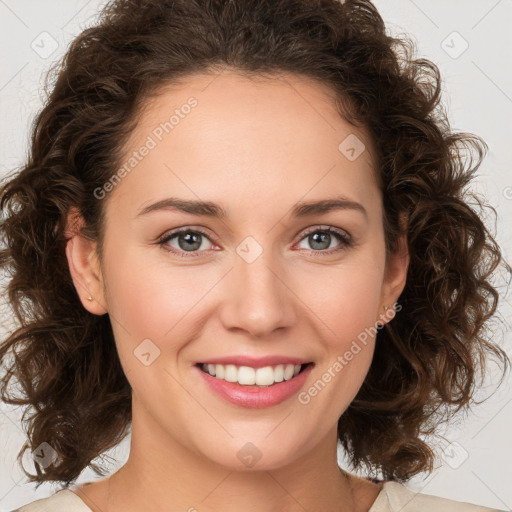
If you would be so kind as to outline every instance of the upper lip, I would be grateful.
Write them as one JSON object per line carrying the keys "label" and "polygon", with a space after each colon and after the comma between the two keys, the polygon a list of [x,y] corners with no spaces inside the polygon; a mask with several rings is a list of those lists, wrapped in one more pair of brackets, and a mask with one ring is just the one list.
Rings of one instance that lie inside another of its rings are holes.
{"label": "upper lip", "polygon": [[267,366],[273,366],[281,364],[291,364],[296,365],[298,364],[302,365],[311,362],[305,359],[296,357],[276,355],[271,355],[257,358],[248,356],[238,355],[234,355],[230,356],[220,357],[200,361],[198,364],[221,364],[225,365],[230,364],[237,366],[246,366],[255,368],[259,368]]}

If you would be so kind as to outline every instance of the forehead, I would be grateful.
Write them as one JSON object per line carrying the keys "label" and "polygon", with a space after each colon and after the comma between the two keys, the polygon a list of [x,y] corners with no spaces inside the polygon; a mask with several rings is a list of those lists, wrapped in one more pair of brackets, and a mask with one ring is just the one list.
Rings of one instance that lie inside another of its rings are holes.
{"label": "forehead", "polygon": [[248,77],[232,72],[223,72],[218,74],[197,74],[162,88],[144,103],[137,125],[125,147],[123,161],[125,165],[133,152],[145,147],[151,147],[116,188],[115,194],[124,190],[133,206],[144,197],[154,199],[163,194],[199,199],[210,199],[221,203],[226,201],[243,205],[249,195],[252,199],[252,207],[264,206],[267,201],[287,197],[292,200],[313,199],[315,195],[367,195],[371,186],[375,187],[373,147],[366,131],[355,127],[344,120],[337,109],[333,91],[326,85],[306,77],[284,74],[267,77]]}

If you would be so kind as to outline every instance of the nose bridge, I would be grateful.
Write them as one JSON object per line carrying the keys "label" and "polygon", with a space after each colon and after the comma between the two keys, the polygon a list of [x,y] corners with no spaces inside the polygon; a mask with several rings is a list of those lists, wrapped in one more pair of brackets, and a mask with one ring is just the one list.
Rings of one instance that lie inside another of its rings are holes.
{"label": "nose bridge", "polygon": [[[268,334],[274,329],[288,325],[293,321],[293,306],[290,300],[290,294],[287,287],[281,260],[275,256],[271,246],[265,247],[254,236],[247,236],[236,248],[236,258],[233,270],[229,274],[228,292],[225,298],[223,321],[226,327],[236,327],[244,329],[256,336]],[[271,240],[269,235],[265,240]]]}

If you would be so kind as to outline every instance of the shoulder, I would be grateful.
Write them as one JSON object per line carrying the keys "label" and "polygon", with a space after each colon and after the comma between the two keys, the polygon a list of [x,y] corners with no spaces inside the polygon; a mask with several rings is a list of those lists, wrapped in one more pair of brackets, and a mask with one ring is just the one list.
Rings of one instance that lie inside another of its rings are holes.
{"label": "shoulder", "polygon": [[416,493],[398,482],[389,481],[384,483],[381,491],[376,500],[368,512],[430,512],[434,510],[437,512],[505,512],[499,510],[472,504],[420,493]]}
{"label": "shoulder", "polygon": [[93,512],[85,504],[75,493],[68,489],[63,489],[46,498],[40,499],[27,504],[11,512]]}

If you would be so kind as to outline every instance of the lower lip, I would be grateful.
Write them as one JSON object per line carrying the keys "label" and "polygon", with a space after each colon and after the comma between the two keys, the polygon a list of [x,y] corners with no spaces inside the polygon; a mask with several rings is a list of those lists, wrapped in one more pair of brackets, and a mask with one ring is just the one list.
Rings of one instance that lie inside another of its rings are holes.
{"label": "lower lip", "polygon": [[279,404],[297,393],[304,384],[312,369],[313,364],[308,364],[306,368],[296,376],[289,380],[266,387],[253,386],[243,385],[219,379],[203,371],[197,365],[195,368],[211,389],[223,398],[233,404],[248,408],[264,408]]}

